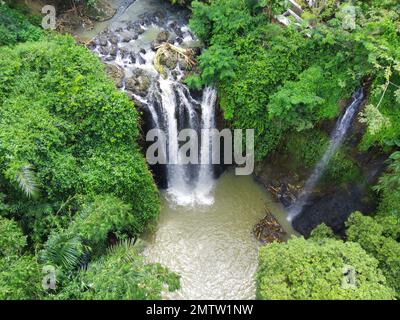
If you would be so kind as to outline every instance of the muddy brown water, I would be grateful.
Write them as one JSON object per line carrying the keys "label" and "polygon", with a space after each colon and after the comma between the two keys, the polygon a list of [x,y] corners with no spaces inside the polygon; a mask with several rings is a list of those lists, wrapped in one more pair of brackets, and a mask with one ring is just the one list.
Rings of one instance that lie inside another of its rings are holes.
{"label": "muddy brown water", "polygon": [[286,214],[280,205],[274,203],[263,187],[256,183],[251,176],[235,176],[232,169],[223,174],[215,184],[213,193],[214,203],[210,206],[179,207],[167,201],[162,192],[162,208],[157,230],[153,236],[147,239],[148,244],[144,252],[146,259],[151,262],[160,262],[181,275],[181,289],[175,292],[165,294],[164,299],[255,299],[255,281],[254,277],[257,266],[257,255],[260,244],[255,238],[252,233],[253,226],[263,217],[267,206],[289,234],[294,233],[286,218]]}

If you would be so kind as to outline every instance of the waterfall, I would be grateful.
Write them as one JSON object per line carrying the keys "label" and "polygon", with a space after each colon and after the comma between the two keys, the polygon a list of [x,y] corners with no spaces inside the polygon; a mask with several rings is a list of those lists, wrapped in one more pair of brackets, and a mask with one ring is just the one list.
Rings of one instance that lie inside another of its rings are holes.
{"label": "waterfall", "polygon": [[303,190],[300,194],[296,202],[289,208],[288,220],[293,221],[297,216],[301,214],[304,207],[307,203],[311,193],[312,193],[323,174],[329,162],[336,152],[342,143],[354,117],[358,110],[364,98],[364,94],[363,89],[359,89],[352,97],[352,102],[346,110],[344,115],[339,119],[333,132],[327,149],[325,153],[314,169],[307,181]]}
{"label": "waterfall", "polygon": [[200,156],[200,163],[199,176],[196,188],[196,197],[200,203],[207,204],[212,204],[213,200],[210,196],[213,184],[209,182],[213,180],[212,158],[211,137],[208,130],[215,128],[215,106],[217,97],[217,93],[215,89],[210,87],[206,87],[203,93],[203,98],[201,106],[202,114],[202,130]]}
{"label": "waterfall", "polygon": [[[162,185],[166,187],[167,198],[174,204],[186,206],[203,205],[209,205],[213,203],[212,191],[214,182],[214,174],[211,162],[211,150],[210,137],[201,129],[211,129],[215,127],[215,106],[217,98],[216,89],[209,87],[205,88],[202,94],[192,95],[190,91],[181,81],[185,76],[184,66],[178,60],[176,67],[167,69],[165,77],[161,76],[154,67],[155,53],[154,42],[162,32],[167,33],[175,46],[190,47],[196,40],[186,24],[170,12],[157,12],[151,13],[150,4],[136,2],[136,7],[149,6],[149,11],[139,17],[137,21],[126,21],[121,18],[93,39],[93,51],[99,55],[103,61],[117,67],[123,71],[123,79],[119,87],[133,98],[136,104],[143,110],[146,121],[145,126],[147,130],[155,128],[162,130],[167,138],[167,144],[162,151],[168,161],[167,165],[153,165],[157,177],[163,181]],[[198,152],[200,156],[200,164],[183,164],[179,151],[180,143],[177,136],[181,129],[196,129],[200,144]],[[127,0],[128,7],[133,1]]]}
{"label": "waterfall", "polygon": [[[211,129],[215,127],[215,106],[217,94],[214,88],[208,87],[204,89],[203,94],[202,102],[198,103],[190,94],[189,90],[179,82],[174,81],[169,78],[159,80],[161,92],[160,93],[162,100],[162,109],[161,111],[166,122],[166,126],[163,127],[161,123],[156,124],[156,128],[165,128],[168,134],[167,139],[167,154],[168,158],[167,173],[168,182],[167,195],[175,204],[186,206],[193,205],[210,205],[214,202],[211,194],[213,186],[213,170],[211,162],[211,149],[210,138],[206,129]],[[195,129],[200,137],[200,165],[183,165],[179,152],[178,129],[183,129],[186,128]],[[201,120],[195,109],[195,105],[200,105]]]}

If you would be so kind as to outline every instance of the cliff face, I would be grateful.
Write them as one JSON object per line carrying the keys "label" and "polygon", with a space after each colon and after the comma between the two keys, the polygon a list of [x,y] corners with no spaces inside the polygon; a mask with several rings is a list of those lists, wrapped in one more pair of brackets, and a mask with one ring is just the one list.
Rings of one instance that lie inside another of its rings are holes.
{"label": "cliff face", "polygon": [[[313,229],[320,224],[324,223],[332,228],[334,232],[340,235],[344,235],[344,223],[352,212],[360,211],[366,214],[373,212],[376,208],[377,199],[375,193],[371,190],[371,186],[375,185],[379,177],[385,169],[385,160],[388,156],[375,149],[364,152],[358,151],[358,145],[364,133],[364,128],[358,121],[354,121],[346,140],[346,152],[350,154],[360,171],[360,176],[355,180],[345,183],[339,183],[335,180],[319,184],[314,191],[302,212],[292,223],[294,228],[304,236],[308,237]],[[293,170],[290,165],[291,158],[285,158],[277,152],[257,165],[255,173],[256,178],[274,197],[276,201],[280,202],[288,209],[297,199],[309,175],[309,170]],[[325,129],[329,132],[331,125],[327,125]]]}

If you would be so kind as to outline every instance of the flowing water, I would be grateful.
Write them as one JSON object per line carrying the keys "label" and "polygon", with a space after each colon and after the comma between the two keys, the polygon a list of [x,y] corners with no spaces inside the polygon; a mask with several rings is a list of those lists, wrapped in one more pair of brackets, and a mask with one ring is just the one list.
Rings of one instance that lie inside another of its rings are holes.
{"label": "flowing water", "polygon": [[[257,265],[257,255],[259,244],[252,234],[252,228],[264,216],[266,206],[271,210],[289,234],[293,232],[282,209],[271,201],[264,189],[254,182],[252,177],[236,177],[231,169],[225,172],[219,180],[214,179],[213,165],[208,164],[211,157],[209,140],[207,136],[201,137],[199,152],[201,161],[200,165],[182,165],[178,151],[180,144],[178,140],[178,131],[185,128],[195,129],[199,133],[204,129],[215,128],[215,113],[217,93],[214,88],[206,87],[200,95],[193,94],[181,81],[184,74],[179,62],[174,70],[168,70],[165,78],[159,75],[153,64],[156,55],[150,45],[162,31],[169,31],[169,40],[179,47],[193,47],[197,42],[187,25],[187,12],[172,6],[161,0],[136,0],[128,6],[118,10],[118,14],[106,24],[101,22],[91,31],[78,30],[80,38],[89,39],[95,36],[92,48],[106,63],[113,64],[123,69],[124,73],[121,89],[130,92],[130,78],[145,74],[151,85],[143,92],[136,92],[132,95],[137,105],[141,104],[146,116],[145,130],[157,128],[166,132],[168,144],[163,152],[170,162],[159,170],[166,179],[165,190],[161,191],[162,208],[157,232],[148,239],[148,245],[144,253],[147,260],[162,263],[182,276],[182,288],[174,293],[166,294],[166,299],[251,299],[255,297],[254,275]],[[122,2],[112,1],[117,6]]]}
{"label": "flowing water", "polygon": [[[174,69],[166,69],[166,77],[159,75],[154,65],[156,54],[152,47],[152,43],[161,32],[168,32],[168,38],[175,46],[189,47],[196,43],[196,39],[190,31],[185,20],[176,13],[176,9],[166,4],[153,0],[148,1],[137,0],[127,7],[117,11],[122,12],[114,17],[105,31],[95,38],[93,50],[101,56],[104,61],[118,66],[124,70],[125,75],[123,88],[129,91],[131,89],[128,83],[130,77],[140,74],[149,79],[151,84],[149,89],[133,92],[134,99],[142,104],[145,112],[151,117],[152,125],[147,123],[147,129],[161,129],[166,135],[167,145],[162,152],[167,157],[168,165],[160,166],[162,178],[166,178],[167,196],[174,202],[182,206],[209,205],[213,203],[212,191],[214,183],[213,167],[208,165],[210,146],[207,137],[201,138],[201,130],[215,128],[215,107],[217,94],[215,89],[208,87],[203,92],[202,97],[194,97],[181,80],[186,75],[180,62]],[[206,164],[198,165],[183,165],[179,152],[180,142],[178,138],[179,131],[188,128],[196,130],[201,140],[199,153],[202,161]]]}
{"label": "flowing water", "polygon": [[161,214],[157,231],[149,241],[144,253],[145,257],[152,262],[160,262],[181,275],[181,289],[175,292],[165,294],[164,298],[169,299],[255,299],[255,291],[254,274],[257,267],[257,254],[260,244],[252,234],[252,228],[264,215],[266,206],[270,209],[277,219],[288,232],[293,232],[282,207],[274,202],[260,185],[255,184],[251,176],[235,176],[233,170],[228,170],[217,181],[214,190],[214,204],[208,207],[201,206],[189,207],[177,206],[163,198]]}
{"label": "flowing water", "polygon": [[302,213],[303,208],[307,203],[311,194],[322,176],[329,162],[336,152],[342,143],[350,126],[355,115],[358,111],[363,101],[364,97],[363,89],[359,89],[352,97],[352,102],[346,110],[344,115],[339,119],[331,136],[329,145],[325,153],[319,162],[318,162],[309,178],[306,182],[305,186],[298,199],[290,209],[288,216],[288,221],[293,221],[296,217]]}

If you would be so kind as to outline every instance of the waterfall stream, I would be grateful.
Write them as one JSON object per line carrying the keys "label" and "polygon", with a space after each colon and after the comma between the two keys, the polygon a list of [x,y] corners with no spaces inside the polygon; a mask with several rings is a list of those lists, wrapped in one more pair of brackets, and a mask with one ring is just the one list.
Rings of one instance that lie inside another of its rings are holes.
{"label": "waterfall stream", "polygon": [[363,89],[360,89],[353,95],[351,103],[346,110],[343,116],[339,119],[333,132],[327,149],[320,161],[316,165],[312,173],[308,179],[303,190],[296,201],[289,210],[288,220],[292,221],[301,214],[304,207],[307,203],[311,194],[322,176],[329,162],[341,145],[351,124],[353,119],[364,99],[364,93]]}
{"label": "waterfall stream", "polygon": [[[166,150],[162,150],[168,161],[168,165],[162,165],[160,170],[166,179],[167,196],[173,203],[184,206],[209,205],[213,203],[212,191],[214,183],[214,177],[210,151],[211,145],[207,136],[202,137],[202,129],[211,129],[215,127],[215,107],[217,94],[215,89],[210,87],[205,88],[201,96],[194,97],[189,90],[181,81],[185,76],[184,66],[178,61],[175,67],[166,70],[166,76],[159,75],[154,66],[154,62],[156,54],[153,43],[162,32],[168,38],[163,41],[168,41],[176,46],[186,48],[196,43],[196,39],[190,31],[186,22],[180,20],[171,13],[162,11],[151,14],[145,10],[135,21],[125,20],[124,15],[128,17],[131,7],[136,9],[135,12],[140,11],[141,1],[137,1],[133,6],[124,9],[124,13],[118,21],[114,21],[107,29],[95,37],[93,50],[107,63],[117,66],[124,71],[124,77],[121,88],[131,95],[135,101],[143,107],[144,113],[150,116],[152,124],[147,126],[147,130],[155,128],[163,131],[166,136],[167,144]],[[182,143],[178,139],[178,133],[183,129],[193,129],[197,132],[200,144],[200,164],[183,164],[179,152],[179,148]],[[157,4],[154,0],[144,6],[147,10]],[[142,89],[143,83],[149,88]]]}

